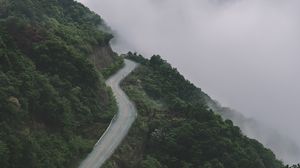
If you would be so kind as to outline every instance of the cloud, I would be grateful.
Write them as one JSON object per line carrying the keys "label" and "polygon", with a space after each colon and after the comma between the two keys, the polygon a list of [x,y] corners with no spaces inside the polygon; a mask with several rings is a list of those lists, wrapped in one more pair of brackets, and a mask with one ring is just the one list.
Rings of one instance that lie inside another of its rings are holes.
{"label": "cloud", "polygon": [[[299,123],[300,113],[299,97],[300,93],[300,81],[299,77],[300,69],[300,0],[294,0],[164,0],[103,0],[99,1],[91,0],[85,0],[85,4],[102,16],[116,33],[116,39],[113,46],[118,52],[136,51],[148,57],[154,54],[160,54],[190,80],[220,102],[242,112],[245,116],[253,118],[271,127],[300,145]],[[294,162],[287,155],[281,156],[287,162]]]}

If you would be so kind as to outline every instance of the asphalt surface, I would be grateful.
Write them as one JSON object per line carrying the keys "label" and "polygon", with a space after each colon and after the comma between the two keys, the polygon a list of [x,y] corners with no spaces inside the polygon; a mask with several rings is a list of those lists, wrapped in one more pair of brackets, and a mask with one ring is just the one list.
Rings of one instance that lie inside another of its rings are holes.
{"label": "asphalt surface", "polygon": [[121,90],[120,86],[120,82],[136,68],[138,64],[132,61],[125,59],[125,66],[115,74],[109,78],[106,82],[107,85],[111,87],[116,99],[119,108],[118,112],[112,120],[109,126],[97,143],[95,145],[92,152],[88,155],[86,159],[80,164],[79,168],[98,168],[102,166],[106,160],[110,158],[110,157],[118,146],[126,136],[137,115],[136,109],[134,105],[129,99],[125,93]]}

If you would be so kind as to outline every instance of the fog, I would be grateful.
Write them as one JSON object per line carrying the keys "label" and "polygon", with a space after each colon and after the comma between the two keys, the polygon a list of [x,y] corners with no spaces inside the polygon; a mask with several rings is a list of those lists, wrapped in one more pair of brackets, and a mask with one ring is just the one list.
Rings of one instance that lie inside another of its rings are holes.
{"label": "fog", "polygon": [[[119,52],[135,51],[149,57],[154,54],[159,54],[177,68],[188,79],[201,88],[212,97],[223,104],[240,112],[245,116],[254,119],[280,133],[282,140],[275,139],[277,146],[280,150],[276,150],[276,155],[287,163],[300,161],[300,155],[294,155],[298,152],[283,148],[287,144],[293,144],[300,146],[299,122],[300,114],[299,106],[300,82],[299,76],[300,68],[300,0],[294,0],[171,0],[80,0],[87,6],[102,16],[115,33],[115,38],[113,42],[113,48]],[[268,133],[262,133],[258,136],[248,131],[248,135],[259,139],[262,143],[267,144],[265,140]]]}

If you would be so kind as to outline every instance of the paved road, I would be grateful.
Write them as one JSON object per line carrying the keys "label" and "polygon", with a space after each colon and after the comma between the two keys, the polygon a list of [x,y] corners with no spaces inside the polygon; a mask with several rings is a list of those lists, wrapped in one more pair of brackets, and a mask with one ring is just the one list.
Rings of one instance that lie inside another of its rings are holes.
{"label": "paved road", "polygon": [[128,132],[137,115],[137,112],[135,107],[125,94],[121,89],[119,85],[122,80],[131,72],[138,66],[138,64],[129,60],[125,60],[125,66],[119,71],[114,75],[109,78],[106,82],[107,85],[111,87],[117,101],[119,110],[117,115],[113,118],[109,126],[105,132],[96,144],[93,150],[88,156],[81,164],[78,168],[97,168],[101,167],[106,160],[110,157],[121,142],[124,138]]}

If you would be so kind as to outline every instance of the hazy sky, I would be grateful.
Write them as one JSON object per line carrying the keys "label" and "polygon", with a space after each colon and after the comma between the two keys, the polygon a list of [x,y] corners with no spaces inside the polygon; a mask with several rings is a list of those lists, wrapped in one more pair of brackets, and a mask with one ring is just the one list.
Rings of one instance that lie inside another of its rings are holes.
{"label": "hazy sky", "polygon": [[300,126],[300,81],[299,77],[300,69],[300,0],[294,0],[125,0],[80,0],[86,5],[102,16],[107,23],[116,33],[115,50],[120,52],[135,51],[148,57],[154,54],[159,54],[166,59],[190,80],[224,105],[229,106],[241,112],[245,115],[259,120],[290,137],[300,145],[300,136],[299,132]]}

